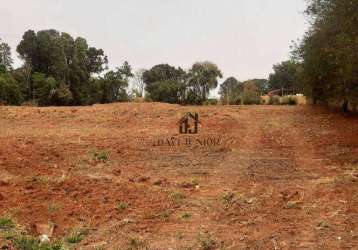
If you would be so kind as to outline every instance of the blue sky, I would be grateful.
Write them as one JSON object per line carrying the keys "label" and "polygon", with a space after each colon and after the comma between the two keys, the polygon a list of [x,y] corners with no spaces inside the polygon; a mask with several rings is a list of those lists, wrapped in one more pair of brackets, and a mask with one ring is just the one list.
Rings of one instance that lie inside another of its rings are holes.
{"label": "blue sky", "polygon": [[[303,13],[305,5],[305,0],[149,0],[104,0],[100,1],[88,0],[13,0],[3,2],[0,7],[0,38],[11,46],[13,50],[13,57],[16,57],[15,49],[25,31],[29,29],[39,30],[52,28],[86,38],[90,45],[103,49],[108,56],[112,67],[119,66],[126,60],[136,69],[141,68],[149,68],[158,63],[167,63],[185,68],[189,68],[196,61],[208,60],[216,63],[224,73],[224,77],[234,76],[240,80],[245,80],[251,78],[266,78],[271,71],[273,64],[288,59],[291,41],[301,38],[308,26]],[[16,65],[22,63],[16,58]]]}

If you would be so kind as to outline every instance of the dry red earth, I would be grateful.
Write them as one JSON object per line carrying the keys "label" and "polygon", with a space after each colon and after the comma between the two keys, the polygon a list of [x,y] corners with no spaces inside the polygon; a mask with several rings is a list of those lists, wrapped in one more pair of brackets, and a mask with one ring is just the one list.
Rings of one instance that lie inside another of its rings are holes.
{"label": "dry red earth", "polygon": [[[176,105],[150,103],[144,104],[132,104],[95,105],[91,107],[53,107],[49,108],[17,107],[0,107],[0,216],[9,214],[18,225],[36,237],[35,224],[51,222],[55,223],[54,238],[61,238],[75,228],[88,228],[90,233],[79,243],[72,246],[77,249],[299,249],[358,249],[358,118],[307,106],[222,106],[184,107]],[[198,145],[154,146],[158,139],[173,137],[179,138],[220,138],[220,145],[210,147]],[[199,113],[201,124],[197,135],[179,135],[177,122],[188,111]],[[2,237],[0,245],[12,244]]]}

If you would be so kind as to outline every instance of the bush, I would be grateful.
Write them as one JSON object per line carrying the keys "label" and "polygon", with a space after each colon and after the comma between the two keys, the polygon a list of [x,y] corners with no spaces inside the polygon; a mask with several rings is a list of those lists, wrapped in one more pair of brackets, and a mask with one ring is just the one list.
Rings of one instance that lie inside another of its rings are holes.
{"label": "bush", "polygon": [[218,104],[218,100],[216,99],[209,99],[205,101],[204,100],[203,105],[217,105]]}
{"label": "bush", "polygon": [[254,82],[249,82],[244,85],[244,90],[242,99],[242,103],[245,105],[259,104],[261,103],[261,99],[260,94],[257,87]]}
{"label": "bush", "polygon": [[279,100],[280,104],[281,105],[288,105],[289,103],[289,97],[287,96],[283,96],[282,98],[281,96]]}
{"label": "bush", "polygon": [[22,101],[21,106],[36,107],[38,106],[38,104],[36,100],[31,100],[27,101],[23,102]]}
{"label": "bush", "polygon": [[14,223],[11,219],[12,218],[6,217],[0,217],[0,230],[5,230],[13,228],[15,224]]}
{"label": "bush", "polygon": [[23,97],[20,86],[19,85],[17,81],[8,73],[3,73],[5,74],[0,74],[0,101],[5,104],[14,105],[19,105],[23,101]]}
{"label": "bush", "polygon": [[272,96],[270,96],[269,104],[272,105],[279,105],[280,103],[280,97],[276,95]]}
{"label": "bush", "polygon": [[289,96],[289,103],[287,104],[292,105],[297,105],[298,103],[296,96]]}
{"label": "bush", "polygon": [[297,98],[295,96],[291,96],[292,95],[288,96],[284,96],[279,99],[280,104],[283,105],[296,105],[297,103]]}
{"label": "bush", "polygon": [[60,250],[65,249],[63,246],[62,242],[44,243],[42,243],[37,239],[31,236],[25,235],[19,235],[15,237],[12,240],[17,249],[28,250]]}
{"label": "bush", "polygon": [[261,102],[261,100],[259,96],[253,95],[244,95],[242,103],[245,105],[253,105],[260,104]]}

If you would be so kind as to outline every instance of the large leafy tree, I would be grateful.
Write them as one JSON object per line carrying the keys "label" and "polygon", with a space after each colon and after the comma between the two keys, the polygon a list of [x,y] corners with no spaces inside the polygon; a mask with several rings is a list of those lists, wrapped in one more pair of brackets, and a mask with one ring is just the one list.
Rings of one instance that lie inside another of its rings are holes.
{"label": "large leafy tree", "polygon": [[300,82],[299,75],[299,71],[300,65],[292,60],[288,60],[290,61],[285,61],[280,63],[273,66],[274,73],[269,74],[268,87],[272,90],[277,90],[279,89],[283,91],[281,92],[287,91],[295,93],[296,92],[300,92],[302,89]]}
{"label": "large leafy tree", "polygon": [[302,65],[302,71],[301,78],[305,85],[305,93],[312,98],[314,102],[320,101],[325,102],[335,101],[341,102],[344,108],[349,103],[358,105],[358,5],[358,0],[308,0],[308,5],[306,13],[310,18],[311,23],[311,27],[304,37],[300,44],[293,53],[295,57]]}
{"label": "large leafy tree", "polygon": [[135,89],[133,90],[137,93],[137,97],[144,97],[145,93],[145,83],[143,77],[143,75],[146,70],[144,69],[137,69],[133,76],[133,84]]}
{"label": "large leafy tree", "polygon": [[1,37],[0,39],[0,72],[10,71],[12,69],[12,65],[13,61],[11,57],[11,51],[10,46],[6,43],[1,41]]}
{"label": "large leafy tree", "polygon": [[199,62],[195,63],[189,71],[189,90],[194,96],[196,103],[200,103],[206,100],[209,94],[210,90],[215,89],[218,85],[218,80],[222,77],[222,73],[216,64],[207,61],[205,62]]}
{"label": "large leafy tree", "polygon": [[222,102],[226,104],[241,104],[241,97],[243,90],[243,84],[238,81],[235,77],[229,77],[220,85],[220,89],[219,91],[220,97]]}
{"label": "large leafy tree", "polygon": [[101,103],[107,103],[127,100],[128,98],[126,91],[126,89],[128,86],[129,78],[133,76],[131,66],[127,63],[129,62],[125,62],[120,68],[116,68],[116,70],[112,70],[106,73],[103,78],[101,78],[100,82],[100,86],[102,89],[101,94],[102,92],[102,98]]}
{"label": "large leafy tree", "polygon": [[23,68],[25,68],[27,73],[26,82],[25,86],[28,88],[29,96],[34,96],[35,89],[33,81],[34,77],[29,77],[36,72],[45,75],[45,78],[52,77],[57,83],[58,93],[65,93],[67,97],[70,90],[72,103],[76,105],[89,103],[91,98],[89,93],[90,86],[89,82],[92,74],[98,74],[107,68],[108,59],[103,50],[88,46],[87,41],[83,38],[74,38],[67,33],[61,33],[55,30],[51,29],[49,30],[43,30],[36,32],[32,30],[25,32],[21,41],[17,47],[17,51],[21,58],[25,61]]}
{"label": "large leafy tree", "polygon": [[186,78],[187,76],[185,71],[179,67],[178,68],[171,66],[167,64],[159,64],[144,72],[143,75],[143,80],[145,84],[145,89],[148,94],[148,97],[155,101],[163,102],[178,103],[184,101],[185,87]]}
{"label": "large leafy tree", "polygon": [[20,105],[23,100],[23,96],[21,90],[21,89],[18,83],[9,72],[5,72],[7,73],[0,73],[0,103],[3,103],[13,105]]}
{"label": "large leafy tree", "polygon": [[269,83],[267,79],[255,79],[257,78],[249,80],[248,81],[254,82],[260,92],[261,95],[266,94],[264,93],[268,92],[269,88]]}

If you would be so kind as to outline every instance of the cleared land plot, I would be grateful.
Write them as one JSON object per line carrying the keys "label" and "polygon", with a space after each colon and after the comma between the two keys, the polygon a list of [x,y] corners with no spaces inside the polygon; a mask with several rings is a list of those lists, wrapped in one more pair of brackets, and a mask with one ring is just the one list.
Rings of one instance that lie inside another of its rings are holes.
{"label": "cleared land plot", "polygon": [[[352,249],[358,245],[358,118],[330,112],[320,108],[297,106],[223,106],[188,107],[156,103],[132,104],[120,104],[62,108],[0,107],[0,218],[10,217],[17,227],[37,237],[35,224],[51,221],[55,224],[54,238],[63,239],[76,229],[87,229],[85,235],[71,246],[80,249],[294,249]],[[153,146],[159,138],[188,137],[178,134],[178,122],[185,112],[199,112],[201,124],[198,135],[193,138],[220,138],[220,145],[214,147],[192,146]],[[0,245],[12,245],[13,241],[4,236],[6,230],[0,228]]]}

